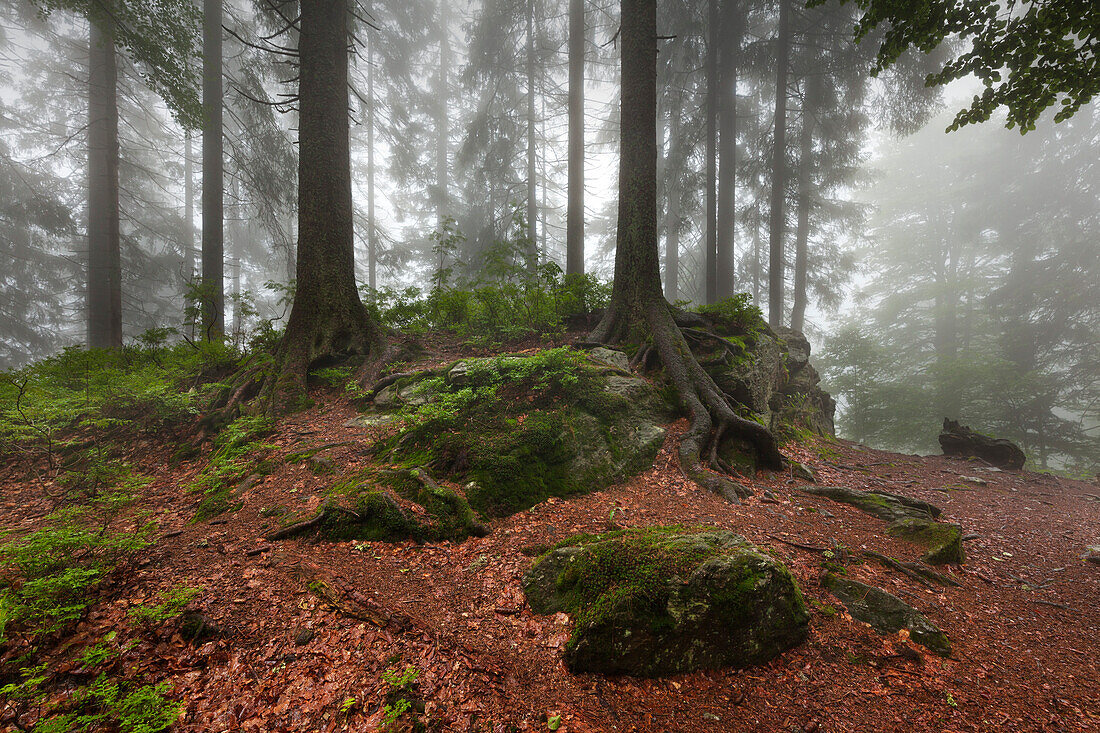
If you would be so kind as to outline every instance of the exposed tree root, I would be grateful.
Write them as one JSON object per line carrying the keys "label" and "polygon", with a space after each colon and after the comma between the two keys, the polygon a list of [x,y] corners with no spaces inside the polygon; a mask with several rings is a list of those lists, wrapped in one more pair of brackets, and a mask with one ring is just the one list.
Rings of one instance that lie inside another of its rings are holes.
{"label": "exposed tree root", "polygon": [[[758,463],[767,469],[782,469],[783,460],[774,437],[766,427],[737,415],[729,397],[703,368],[693,354],[683,331],[676,321],[675,310],[661,298],[655,298],[633,319],[622,312],[627,309],[612,307],[588,340],[606,343],[621,343],[630,339],[643,343],[635,364],[645,363],[651,350],[657,354],[688,412],[690,426],[681,438],[679,448],[681,467],[687,477],[709,490],[733,501],[751,495],[751,489],[727,477],[734,472],[718,455],[721,442],[727,435],[742,439],[753,447]],[[684,315],[680,320],[693,328],[706,321]]]}

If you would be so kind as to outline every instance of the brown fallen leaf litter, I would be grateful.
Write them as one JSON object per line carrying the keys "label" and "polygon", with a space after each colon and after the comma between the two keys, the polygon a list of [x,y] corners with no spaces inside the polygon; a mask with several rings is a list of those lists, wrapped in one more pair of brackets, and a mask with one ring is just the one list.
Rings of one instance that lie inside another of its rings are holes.
{"label": "brown fallen leaf litter", "polygon": [[[813,467],[821,483],[904,494],[937,504],[969,534],[966,565],[950,569],[963,586],[934,591],[874,562],[850,564],[851,576],[895,593],[945,630],[954,645],[951,659],[940,659],[900,635],[882,636],[845,614],[842,605],[819,586],[822,555],[808,549],[840,545],[913,561],[921,549],[884,535],[884,523],[844,505],[798,493],[803,482],[786,474],[759,473],[752,482],[755,495],[741,506],[731,504],[683,479],[675,457],[675,438],[687,425],[674,423],[654,467],[625,484],[570,500],[551,499],[507,519],[492,521],[490,535],[457,543],[265,542],[265,508],[282,505],[304,513],[317,507],[332,476],[316,476],[302,463],[283,465],[245,490],[241,511],[193,524],[197,497],[185,489],[204,459],[170,468],[170,447],[148,442],[131,446],[136,467],[155,478],[141,504],[159,524],[160,542],[120,577],[61,647],[73,651],[116,629],[119,643],[138,641],[124,656],[129,674],[173,684],[171,696],[185,705],[177,731],[374,731],[382,724],[386,669],[418,668],[421,720],[443,731],[540,731],[560,715],[559,733],[597,731],[1100,731],[1100,566],[1081,561],[1082,549],[1100,540],[1098,486],[1030,472],[994,472],[968,461],[894,454],[842,442],[786,446],[786,456]],[[760,668],[703,672],[657,680],[570,675],[560,660],[570,629],[569,616],[535,617],[526,606],[519,584],[535,549],[579,532],[604,532],[611,522],[623,527],[662,524],[709,525],[731,530],[779,553],[797,578],[812,607],[808,641]],[[338,395],[319,388],[314,408],[285,420],[271,440],[279,456],[310,446],[337,444],[323,453],[344,471],[368,463],[372,432],[353,424],[354,408]],[[191,606],[221,632],[208,642],[186,643],[172,621],[153,631],[135,629],[125,620],[128,609],[180,584],[203,588]],[[26,466],[17,461],[0,470],[0,528],[25,531],[40,525],[49,508],[47,480],[28,480]],[[0,699],[0,728],[17,730],[4,713]],[[62,651],[50,663],[66,670]]]}

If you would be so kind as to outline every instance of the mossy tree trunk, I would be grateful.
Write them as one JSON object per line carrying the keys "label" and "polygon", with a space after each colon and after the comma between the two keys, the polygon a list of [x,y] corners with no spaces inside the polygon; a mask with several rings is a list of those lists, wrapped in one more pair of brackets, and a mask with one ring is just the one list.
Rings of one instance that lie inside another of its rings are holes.
{"label": "mossy tree trunk", "polygon": [[676,322],[673,310],[662,295],[657,240],[656,173],[657,155],[656,132],[656,0],[622,0],[622,49],[621,140],[618,217],[615,275],[611,301],[603,319],[591,336],[592,341],[610,343],[621,342],[647,344],[655,350],[688,410],[691,424],[680,443],[681,467],[690,478],[716,492],[731,497],[740,494],[739,485],[703,466],[703,452],[709,451],[709,467],[718,468],[717,447],[726,434],[736,434],[752,444],[761,465],[777,469],[783,463],[772,434],[760,424],[737,416],[728,398],[698,362]]}
{"label": "mossy tree trunk", "polygon": [[382,346],[382,333],[361,302],[354,279],[353,219],[349,141],[348,97],[348,0],[302,0],[300,23],[299,215],[295,295],[285,334],[275,356],[274,369],[267,375],[261,390],[262,404],[268,412],[281,412],[302,407],[306,398],[306,377],[310,364],[323,357],[357,354],[378,356]]}

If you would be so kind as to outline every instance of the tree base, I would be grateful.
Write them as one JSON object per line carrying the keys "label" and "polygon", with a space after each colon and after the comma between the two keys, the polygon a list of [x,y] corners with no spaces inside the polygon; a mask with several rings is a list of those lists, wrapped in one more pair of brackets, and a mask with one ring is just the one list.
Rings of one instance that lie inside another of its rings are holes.
{"label": "tree base", "polygon": [[[628,309],[623,302],[612,303],[599,326],[589,337],[590,341],[609,344],[636,343],[641,345],[631,366],[644,365],[653,355],[660,361],[688,412],[690,427],[680,438],[679,453],[681,468],[687,477],[701,486],[733,502],[751,495],[751,489],[729,478],[735,472],[719,458],[719,446],[726,437],[737,437],[752,445],[758,466],[779,471],[785,465],[775,438],[765,426],[736,414],[731,397],[719,387],[694,356],[671,306],[662,298],[655,298],[635,309]],[[677,313],[685,323],[695,327],[706,324],[691,314]]]}

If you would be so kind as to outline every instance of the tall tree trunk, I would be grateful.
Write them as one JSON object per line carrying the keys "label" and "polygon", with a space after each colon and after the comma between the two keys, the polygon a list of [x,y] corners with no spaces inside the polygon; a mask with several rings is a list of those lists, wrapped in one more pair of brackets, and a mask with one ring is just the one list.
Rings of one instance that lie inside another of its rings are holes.
{"label": "tall tree trunk", "polygon": [[753,244],[753,299],[756,304],[760,304],[761,270],[760,243],[760,223],[759,202],[754,205]]}
{"label": "tall tree trunk", "polygon": [[718,62],[719,50],[719,0],[709,0],[708,47],[707,51],[705,173],[706,178],[705,269],[705,303],[712,304],[718,300],[717,221],[717,171],[716,148],[717,136],[718,92],[721,82],[719,75],[720,71]]}
{"label": "tall tree trunk", "polygon": [[528,240],[527,265],[532,272],[538,263],[537,242],[538,218],[537,203],[535,114],[535,72],[534,0],[527,0],[527,46],[526,51],[527,103],[527,200]]}
{"label": "tall tree trunk", "polygon": [[786,111],[788,75],[790,48],[790,0],[780,0],[777,52],[772,171],[772,183],[769,231],[769,306],[768,317],[769,325],[775,328],[782,325],[783,317],[785,200],[787,180],[786,159]]}
{"label": "tall tree trunk", "polygon": [[813,147],[817,112],[820,106],[822,74],[811,72],[805,87],[799,143],[799,155],[796,238],[794,270],[794,286],[791,321],[791,328],[802,333],[803,329],[808,297],[807,275],[809,220],[814,196],[813,187],[813,174],[815,167]]}
{"label": "tall tree trunk", "polygon": [[262,393],[268,412],[281,412],[307,405],[306,384],[307,370],[318,358],[358,354],[371,356],[360,371],[360,381],[370,380],[378,364],[383,344],[382,334],[359,299],[354,276],[354,232],[348,118],[348,0],[302,0],[300,13],[299,168],[298,246],[295,295],[285,333],[275,358],[275,367],[264,380]]}
{"label": "tall tree trunk", "polygon": [[436,123],[437,144],[436,157],[436,172],[438,191],[437,213],[438,225],[441,232],[446,218],[451,215],[449,199],[449,171],[448,167],[449,149],[449,106],[450,102],[448,72],[451,62],[451,53],[449,40],[449,28],[448,3],[452,0],[440,0],[439,35],[439,52],[438,109]]}
{"label": "tall tree trunk", "polygon": [[[368,270],[368,286],[373,292],[377,287],[377,250],[375,156],[375,118],[374,61],[374,40],[372,34],[367,39],[367,190],[368,217],[367,246]],[[371,12],[374,4],[368,0],[367,13]],[[445,3],[441,3],[441,13],[445,7]],[[446,74],[441,63],[441,74]],[[442,209],[440,215],[442,221]]]}
{"label": "tall tree trunk", "polygon": [[618,219],[615,270],[611,300],[600,324],[590,336],[591,341],[635,344],[640,350],[634,362],[644,366],[649,352],[656,353],[690,415],[690,426],[681,439],[679,449],[681,468],[695,482],[734,500],[747,490],[719,474],[707,471],[702,464],[702,453],[709,446],[711,467],[720,467],[716,449],[727,430],[752,443],[761,462],[768,467],[781,467],[782,461],[773,436],[763,426],[736,415],[726,396],[695,358],[661,291],[656,219],[656,56],[657,52],[656,0],[622,0],[621,14],[622,80]]}
{"label": "tall tree trunk", "polygon": [[121,269],[119,217],[119,161],[117,83],[117,60],[112,29],[92,20],[90,24],[88,153],[88,219],[87,343],[90,348],[121,348],[122,342]]}
{"label": "tall tree trunk", "polygon": [[243,230],[244,224],[244,211],[240,181],[240,177],[234,177],[232,185],[232,218],[229,228],[229,256],[232,263],[232,293],[231,297],[233,309],[232,333],[234,344],[238,344],[242,334],[243,326],[241,295],[241,268],[242,252],[245,242]]}
{"label": "tall tree trunk", "polygon": [[584,200],[584,93],[585,23],[584,0],[570,0],[569,10],[568,129],[568,178],[566,274],[582,274],[584,270],[584,227],[585,223]]}
{"label": "tall tree trunk", "polygon": [[185,170],[184,195],[185,202],[184,209],[183,250],[183,277],[187,286],[192,282],[195,272],[194,225],[194,179],[193,146],[192,137],[190,131],[185,131],[185,139],[184,166]]}
{"label": "tall tree trunk", "polygon": [[681,162],[681,122],[683,99],[682,92],[673,93],[669,113],[669,140],[665,166],[666,170],[672,173],[666,173],[667,201],[665,229],[666,233],[664,284],[664,295],[671,303],[679,299],[678,283],[681,212],[681,195],[678,172]]}
{"label": "tall tree trunk", "polygon": [[736,15],[740,12],[737,1],[727,0],[722,7],[721,30],[724,41],[720,49],[718,132],[719,179],[718,184],[716,263],[717,292],[715,296],[719,299],[732,297],[735,290],[735,230],[737,151],[737,88],[738,67],[741,45],[741,21]]}
{"label": "tall tree trunk", "polygon": [[219,340],[225,330],[223,199],[223,109],[222,52],[222,0],[204,0],[203,55],[203,113],[202,226],[202,337],[211,340]]}

